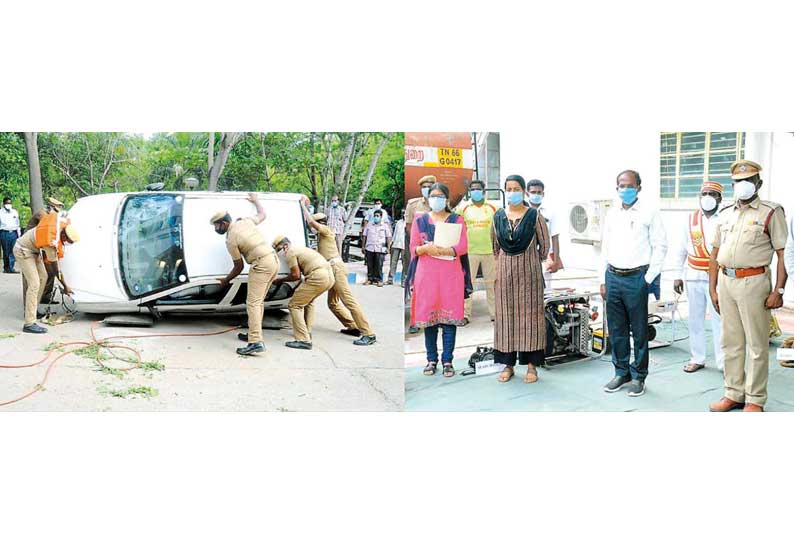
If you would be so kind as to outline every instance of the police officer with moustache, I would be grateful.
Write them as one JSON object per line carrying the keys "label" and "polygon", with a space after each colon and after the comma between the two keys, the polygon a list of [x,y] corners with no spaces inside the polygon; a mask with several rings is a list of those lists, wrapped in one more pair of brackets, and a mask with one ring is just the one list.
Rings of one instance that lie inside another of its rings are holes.
{"label": "police officer with moustache", "polygon": [[264,299],[278,271],[279,265],[278,259],[272,247],[267,244],[257,226],[266,218],[266,213],[255,193],[249,193],[248,200],[254,204],[257,212],[255,216],[241,219],[233,223],[228,211],[217,212],[209,222],[214,226],[216,233],[227,236],[226,243],[227,249],[233,261],[233,268],[226,277],[218,280],[225,287],[240,274],[244,267],[243,257],[249,266],[246,305],[247,309],[249,333],[239,333],[238,338],[247,342],[247,346],[235,349],[239,355],[250,355],[266,351],[262,339],[262,324]]}
{"label": "police officer with moustache", "polygon": [[[769,324],[772,310],[781,307],[787,275],[784,259],[788,230],[783,208],[777,203],[761,200],[758,192],[763,183],[760,176],[761,166],[749,160],[739,160],[730,166],[736,203],[723,209],[713,240],[709,271],[710,296],[715,309],[722,317],[722,347],[725,356],[724,385],[724,396],[709,407],[712,412],[724,412],[740,408],[747,412],[762,412],[767,399],[769,351]],[[770,265],[777,254],[776,285],[772,286]]]}

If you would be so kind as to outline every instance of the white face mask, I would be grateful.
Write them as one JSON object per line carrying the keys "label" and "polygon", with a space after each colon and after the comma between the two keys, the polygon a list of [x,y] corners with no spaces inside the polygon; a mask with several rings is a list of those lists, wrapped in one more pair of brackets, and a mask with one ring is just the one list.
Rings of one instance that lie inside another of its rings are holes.
{"label": "white face mask", "polygon": [[6,210],[10,211],[11,209],[12,211],[12,205],[10,204],[5,204],[4,206]]}
{"label": "white face mask", "polygon": [[717,203],[716,199],[712,196],[703,196],[700,200],[701,208],[705,211],[712,211],[717,207]]}
{"label": "white face mask", "polygon": [[739,181],[734,184],[734,193],[739,200],[747,200],[751,198],[755,194],[756,190],[756,185],[749,181]]}

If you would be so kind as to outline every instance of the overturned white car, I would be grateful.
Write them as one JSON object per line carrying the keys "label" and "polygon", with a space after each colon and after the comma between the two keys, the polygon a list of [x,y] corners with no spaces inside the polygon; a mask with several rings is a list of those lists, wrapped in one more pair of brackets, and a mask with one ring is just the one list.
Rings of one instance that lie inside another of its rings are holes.
{"label": "overturned white car", "polygon": [[[233,264],[225,245],[226,236],[217,235],[208,220],[219,210],[227,210],[234,220],[256,214],[255,208],[243,192],[141,192],[105,194],[80,198],[69,211],[68,217],[81,235],[80,242],[66,247],[64,258],[60,263],[65,279],[72,289],[77,310],[88,313],[135,313],[139,312],[224,313],[245,312],[247,288],[247,263],[242,273],[226,287],[218,283],[232,268]],[[287,235],[296,247],[307,245],[307,229],[300,206],[301,194],[281,193],[263,193],[258,196],[267,216],[259,227],[268,244],[278,235]],[[265,299],[265,308],[285,308],[298,282],[271,287]],[[282,260],[279,276],[288,275],[286,264]]]}

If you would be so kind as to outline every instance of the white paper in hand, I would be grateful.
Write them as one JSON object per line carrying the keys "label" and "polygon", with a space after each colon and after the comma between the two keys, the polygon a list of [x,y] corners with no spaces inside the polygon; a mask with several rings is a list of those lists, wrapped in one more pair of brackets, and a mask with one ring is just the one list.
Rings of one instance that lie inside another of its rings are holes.
{"label": "white paper in hand", "polygon": [[[451,248],[458,244],[462,231],[462,224],[454,223],[448,223],[444,222],[435,226],[434,242],[435,245],[442,248]],[[454,260],[454,256],[433,256],[436,258],[446,260]]]}

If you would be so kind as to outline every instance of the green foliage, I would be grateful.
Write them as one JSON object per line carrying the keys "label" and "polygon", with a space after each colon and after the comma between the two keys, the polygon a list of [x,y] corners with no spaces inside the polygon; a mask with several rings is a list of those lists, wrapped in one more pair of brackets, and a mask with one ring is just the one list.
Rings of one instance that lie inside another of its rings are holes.
{"label": "green foliage", "polygon": [[[199,189],[207,190],[208,176],[208,132],[154,133],[148,139],[139,134],[111,132],[43,133],[37,134],[44,197],[53,196],[70,206],[81,196],[108,192],[141,191],[148,183],[163,182],[166,190],[186,190],[185,180],[192,177],[199,181]],[[231,152],[218,184],[220,190],[300,192],[310,196],[318,208],[335,192],[343,198],[347,177],[340,179],[339,172],[348,145],[355,135],[356,145],[347,194],[347,200],[356,200],[373,155],[384,134],[374,133],[319,132],[247,132]],[[24,224],[30,216],[28,174],[25,144],[20,134],[0,131],[0,192],[12,198]],[[403,205],[403,133],[394,133],[381,155],[365,200],[381,197],[387,207],[398,208]],[[217,154],[221,133],[215,132],[215,150]]]}
{"label": "green foliage", "polygon": [[102,395],[120,398],[135,397],[140,397],[151,398],[159,395],[159,391],[157,389],[146,386],[137,386],[124,389],[116,389],[108,388],[104,383],[96,389]]}

